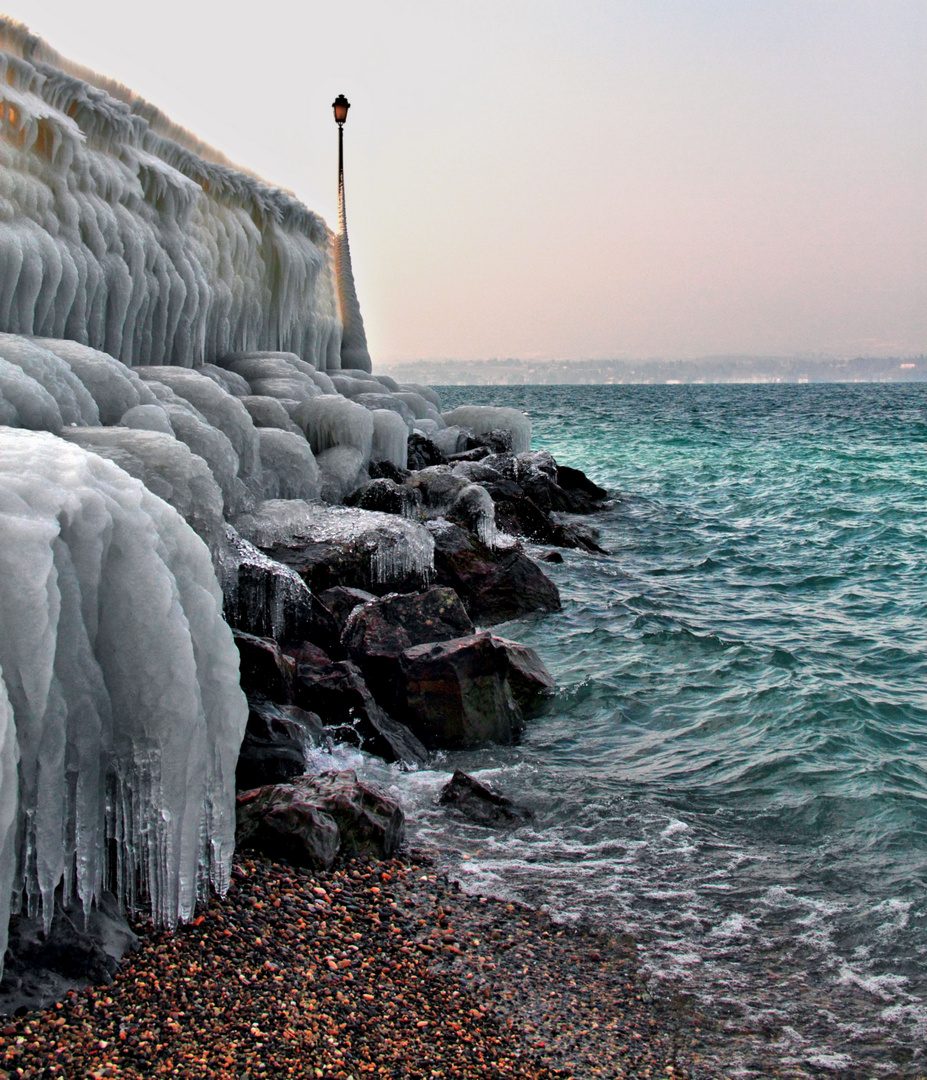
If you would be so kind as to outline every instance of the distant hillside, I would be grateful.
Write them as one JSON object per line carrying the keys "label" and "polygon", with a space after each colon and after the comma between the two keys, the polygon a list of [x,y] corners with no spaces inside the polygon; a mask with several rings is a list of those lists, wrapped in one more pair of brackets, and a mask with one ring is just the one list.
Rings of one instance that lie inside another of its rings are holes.
{"label": "distant hillside", "polygon": [[913,357],[836,359],[779,357],[712,356],[691,360],[645,360],[583,361],[496,359],[473,361],[420,361],[390,364],[378,363],[378,370],[401,381],[441,385],[475,385],[669,383],[863,382],[907,382],[927,380],[927,355]]}

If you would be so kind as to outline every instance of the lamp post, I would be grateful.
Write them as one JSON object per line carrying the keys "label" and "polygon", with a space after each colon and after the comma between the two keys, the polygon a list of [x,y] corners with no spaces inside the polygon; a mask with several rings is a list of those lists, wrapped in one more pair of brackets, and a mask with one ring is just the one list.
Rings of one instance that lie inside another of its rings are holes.
{"label": "lamp post", "polygon": [[343,125],[345,123],[350,104],[344,94],[340,94],[335,100],[332,105],[335,120],[338,126],[339,139],[338,148],[338,185],[340,194],[343,188]]}
{"label": "lamp post", "polygon": [[338,231],[334,239],[335,267],[340,310],[342,321],[342,332],[339,365],[345,369],[356,369],[371,372],[371,362],[353,276],[346,221],[343,158],[343,128],[350,104],[344,95],[340,93],[332,105],[335,120],[338,126]]}

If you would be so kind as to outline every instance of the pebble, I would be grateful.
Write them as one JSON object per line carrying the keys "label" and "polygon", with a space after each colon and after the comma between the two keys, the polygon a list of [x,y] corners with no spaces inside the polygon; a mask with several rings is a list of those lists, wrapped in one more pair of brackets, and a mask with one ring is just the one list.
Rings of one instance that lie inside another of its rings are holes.
{"label": "pebble", "polygon": [[691,1026],[673,1002],[650,998],[628,942],[599,938],[553,924],[547,915],[514,905],[466,897],[438,873],[427,855],[416,853],[388,862],[346,861],[325,874],[259,858],[237,858],[229,895],[198,910],[194,919],[171,934],[145,930],[141,952],[127,958],[113,985],[76,993],[44,1012],[11,1017],[0,1031],[0,1078],[133,1078],[362,1080],[367,1077],[471,1080],[585,1080],[589,1078],[713,1078],[692,1052]]}

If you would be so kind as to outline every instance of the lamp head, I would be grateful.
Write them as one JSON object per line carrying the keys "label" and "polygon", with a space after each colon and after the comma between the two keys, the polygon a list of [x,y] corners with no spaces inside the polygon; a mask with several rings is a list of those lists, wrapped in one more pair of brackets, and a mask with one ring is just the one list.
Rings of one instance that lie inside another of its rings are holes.
{"label": "lamp head", "polygon": [[343,125],[346,119],[350,104],[344,95],[340,94],[335,100],[332,105],[335,119],[339,126]]}

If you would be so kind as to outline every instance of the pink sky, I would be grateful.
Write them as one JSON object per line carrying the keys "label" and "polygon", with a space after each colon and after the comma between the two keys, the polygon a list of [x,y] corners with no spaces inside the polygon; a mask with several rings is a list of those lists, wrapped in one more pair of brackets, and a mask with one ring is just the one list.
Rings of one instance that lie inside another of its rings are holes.
{"label": "pink sky", "polygon": [[374,360],[508,356],[575,358],[690,357],[712,353],[894,355],[927,352],[927,4],[921,0],[501,0],[391,0],[353,0],[327,5],[266,0],[261,5],[164,0],[155,8],[110,0],[22,0],[8,10],[64,53],[126,83],[235,160],[286,187],[334,222],[336,131],[329,104],[342,91],[353,103],[345,131],[348,213],[357,285]]}

